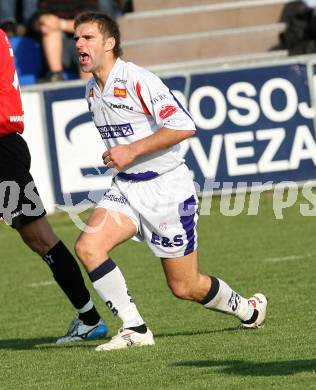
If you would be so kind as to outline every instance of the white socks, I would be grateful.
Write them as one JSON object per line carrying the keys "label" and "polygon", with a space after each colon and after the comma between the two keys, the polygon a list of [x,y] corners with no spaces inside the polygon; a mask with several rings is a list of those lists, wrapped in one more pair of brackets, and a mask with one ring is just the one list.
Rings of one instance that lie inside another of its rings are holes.
{"label": "white socks", "polygon": [[[93,271],[88,274],[96,291],[109,309],[123,321],[123,328],[137,327],[144,324],[144,322],[134,303],[129,295],[124,277],[120,270],[112,260],[108,259]],[[211,276],[212,283],[209,293],[201,303],[208,309],[219,311],[236,316],[242,321],[247,321],[253,317],[254,309],[247,299],[242,297],[233,290],[223,281],[215,277]]]}
{"label": "white socks", "polygon": [[123,328],[137,327],[145,323],[144,322],[136,307],[128,293],[128,292],[125,280],[120,270],[112,260],[108,259],[97,268],[88,274],[95,289],[108,308],[123,321]]}
{"label": "white socks", "polygon": [[237,317],[242,321],[246,321],[250,319],[254,312],[253,306],[249,303],[247,299],[242,297],[229,287],[225,282],[220,279],[211,276],[212,283],[211,288],[207,296],[202,303],[205,308],[218,311],[233,315]]}
{"label": "white socks", "polygon": [[81,314],[85,313],[91,310],[94,306],[92,299],[90,298],[89,300],[82,308],[78,309],[78,313]]}

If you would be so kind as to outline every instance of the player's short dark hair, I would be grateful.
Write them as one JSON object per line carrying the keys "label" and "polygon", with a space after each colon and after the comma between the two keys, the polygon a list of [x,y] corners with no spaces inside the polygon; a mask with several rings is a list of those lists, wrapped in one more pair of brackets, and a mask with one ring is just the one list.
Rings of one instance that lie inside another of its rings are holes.
{"label": "player's short dark hair", "polygon": [[116,21],[115,21],[105,14],[97,12],[92,12],[88,11],[90,12],[85,12],[81,13],[75,18],[74,23],[75,30],[80,24],[87,23],[96,23],[98,26],[100,32],[105,35],[108,34],[109,36],[114,38],[116,43],[113,52],[116,58],[122,55],[121,42],[120,32],[119,27]]}

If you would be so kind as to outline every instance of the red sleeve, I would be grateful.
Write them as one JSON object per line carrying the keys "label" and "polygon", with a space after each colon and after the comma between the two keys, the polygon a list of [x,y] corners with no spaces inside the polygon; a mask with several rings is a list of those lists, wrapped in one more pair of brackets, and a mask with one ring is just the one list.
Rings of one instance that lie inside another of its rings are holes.
{"label": "red sleeve", "polygon": [[16,132],[22,133],[24,129],[24,115],[22,106],[20,88],[17,74],[15,69],[13,51],[9,41],[5,33],[0,28],[0,51],[1,55],[0,68],[0,136],[2,136]]}

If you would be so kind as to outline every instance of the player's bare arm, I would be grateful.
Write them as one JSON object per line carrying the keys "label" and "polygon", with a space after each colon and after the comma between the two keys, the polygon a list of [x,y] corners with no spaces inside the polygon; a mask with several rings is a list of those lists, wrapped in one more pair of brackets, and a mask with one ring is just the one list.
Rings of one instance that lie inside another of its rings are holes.
{"label": "player's bare arm", "polygon": [[121,170],[127,165],[133,162],[137,157],[155,152],[170,147],[179,143],[187,138],[191,137],[196,132],[193,130],[175,130],[167,128],[162,128],[154,134],[132,143],[128,145],[118,145],[104,152],[102,156],[104,164],[109,168],[114,168]]}

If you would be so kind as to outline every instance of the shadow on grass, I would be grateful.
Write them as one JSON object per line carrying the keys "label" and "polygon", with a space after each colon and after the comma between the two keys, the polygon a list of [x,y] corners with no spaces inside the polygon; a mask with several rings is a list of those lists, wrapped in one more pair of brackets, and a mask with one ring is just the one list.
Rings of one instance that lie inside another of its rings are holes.
{"label": "shadow on grass", "polygon": [[[0,350],[5,350],[3,349],[20,351],[23,350],[30,350],[34,349],[38,350],[53,349],[57,349],[86,348],[93,349],[95,344],[91,344],[90,341],[82,341],[73,343],[56,344],[56,337],[48,337],[44,338],[40,338],[20,339],[14,339],[0,340]],[[91,340],[92,342],[96,342],[101,343],[109,338],[103,339]]]}
{"label": "shadow on grass", "polygon": [[182,331],[166,333],[154,333],[154,337],[157,338],[167,337],[186,336],[193,336],[197,335],[221,333],[230,332],[240,332],[240,331],[239,327],[230,327],[228,328],[217,329],[209,330],[211,329],[192,331]]}
{"label": "shadow on grass", "polygon": [[[89,342],[85,341],[73,343],[56,344],[56,337],[48,337],[44,338],[17,339],[0,340],[0,350],[6,349],[11,350],[23,350],[38,349],[42,350],[46,349],[69,348],[92,348],[95,346]],[[219,333],[230,332],[238,330],[235,326],[230,328],[221,329],[215,330],[206,330],[186,332],[163,333],[159,333],[154,335],[155,338],[172,337],[181,336],[192,336],[206,334]],[[90,340],[100,344],[106,340],[109,340],[109,337],[104,339]]]}
{"label": "shadow on grass", "polygon": [[302,372],[315,372],[316,368],[316,359],[312,359],[308,360],[291,360],[285,361],[261,362],[225,360],[221,361],[215,360],[207,360],[187,361],[179,362],[173,365],[179,367],[213,368],[217,369],[222,373],[244,376],[267,376],[293,375]]}

